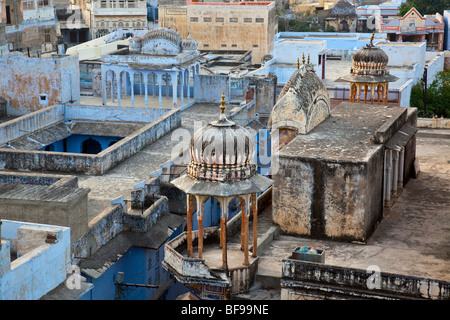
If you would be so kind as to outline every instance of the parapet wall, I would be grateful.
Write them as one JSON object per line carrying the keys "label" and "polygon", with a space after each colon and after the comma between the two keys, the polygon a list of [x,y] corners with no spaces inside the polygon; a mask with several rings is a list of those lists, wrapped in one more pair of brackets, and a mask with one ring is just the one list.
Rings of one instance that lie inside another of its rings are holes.
{"label": "parapet wall", "polygon": [[376,274],[373,272],[352,268],[325,265],[318,263],[308,262],[292,259],[286,259],[282,261],[282,273],[281,284],[282,290],[281,297],[283,300],[352,299],[428,299],[437,300],[450,298],[450,283],[445,281],[407,276],[382,272]]}
{"label": "parapet wall", "polygon": [[[181,125],[181,109],[169,110],[163,115],[157,114],[159,118],[142,127],[110,147],[95,155],[44,151],[17,150],[8,148],[0,148],[0,169],[15,170],[26,170],[68,172],[91,174],[103,174],[121,162],[140,150]],[[1,140],[0,144],[5,143],[11,139],[17,138],[31,131],[68,119],[64,116],[66,111],[75,114],[71,109],[76,107],[59,105],[41,110],[14,120],[11,125],[10,121],[0,125],[0,134],[4,130],[7,139]],[[138,111],[133,108],[138,117],[140,115]],[[100,113],[104,107],[98,107]],[[88,106],[87,109],[97,108]]]}

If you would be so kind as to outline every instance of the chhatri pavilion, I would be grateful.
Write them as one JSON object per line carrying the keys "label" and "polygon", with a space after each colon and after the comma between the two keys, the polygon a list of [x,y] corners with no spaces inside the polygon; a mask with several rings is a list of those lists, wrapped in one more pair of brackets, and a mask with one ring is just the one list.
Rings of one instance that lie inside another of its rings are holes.
{"label": "chhatri pavilion", "polygon": [[135,94],[145,95],[145,107],[149,107],[149,94],[153,97],[159,96],[159,108],[162,108],[162,99],[164,95],[173,97],[173,107],[184,106],[184,97],[189,104],[194,84],[194,75],[199,73],[200,69],[199,54],[197,42],[189,36],[184,40],[176,31],[166,28],[157,28],[151,30],[142,36],[129,39],[129,48],[123,48],[105,56],[101,67],[103,95],[103,105],[107,105],[108,96],[112,102],[117,98],[117,105],[121,106],[121,99],[124,94],[131,96],[131,106],[135,107]]}

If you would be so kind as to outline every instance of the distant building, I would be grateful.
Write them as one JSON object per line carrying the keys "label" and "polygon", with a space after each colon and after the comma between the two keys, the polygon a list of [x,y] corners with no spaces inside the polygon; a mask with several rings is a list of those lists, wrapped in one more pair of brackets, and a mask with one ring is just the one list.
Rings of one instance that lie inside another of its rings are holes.
{"label": "distant building", "polygon": [[[53,0],[24,0],[22,1],[4,0],[5,10],[5,33],[9,51],[16,50],[35,52],[39,51],[40,53],[56,51],[58,39],[60,35],[59,25],[55,13],[53,6]],[[1,35],[0,37],[0,47],[1,45]]]}
{"label": "distant building", "polygon": [[450,50],[449,36],[450,30],[450,26],[449,22],[450,18],[450,10],[444,10],[443,16],[444,26],[445,24],[444,39],[444,50]]}
{"label": "distant building", "polygon": [[326,10],[332,8],[334,5],[338,0],[331,0],[327,1],[323,0],[289,0],[290,8],[296,12],[312,12],[316,10]]}
{"label": "distant building", "polygon": [[160,0],[159,5],[159,26],[176,30],[185,39],[189,34],[198,41],[198,50],[252,50],[252,62],[256,64],[260,63],[263,56],[271,52],[278,26],[275,10],[275,2],[266,1],[229,3],[221,2],[194,2],[190,0]]}
{"label": "distant building", "polygon": [[349,1],[345,0],[339,0],[331,9],[329,16],[325,20],[325,27],[328,28],[332,27],[335,31],[340,32],[354,32],[357,30],[357,26],[358,16],[355,7]]}
{"label": "distant building", "polygon": [[378,5],[368,5],[360,6],[356,8],[357,13],[360,17],[364,17],[368,18],[374,15],[378,15],[383,19],[390,19],[395,18],[398,16],[399,10],[399,4],[390,2],[386,2]]}
{"label": "distant building", "polygon": [[426,42],[428,51],[443,51],[444,35],[444,24],[443,17],[438,13],[433,16],[422,16],[415,8],[411,8],[403,17],[393,19],[381,25],[381,32],[386,32],[388,35],[388,40],[392,42]]}
{"label": "distant building", "polygon": [[8,48],[6,40],[6,32],[5,28],[6,24],[6,16],[5,5],[5,1],[1,0],[0,1],[0,51],[2,54],[6,52],[8,52]]}
{"label": "distant building", "polygon": [[78,6],[81,10],[81,16],[89,27],[91,39],[94,39],[110,33],[119,28],[130,31],[137,30],[143,30],[147,29],[147,4],[145,0],[129,0],[125,1],[115,0],[108,1],[104,0],[94,0],[90,1],[84,0],[72,0],[72,4]]}
{"label": "distant building", "polygon": [[53,55],[49,58],[42,58],[30,57],[18,52],[12,52],[8,54],[0,56],[0,70],[2,70],[2,74],[0,78],[0,96],[8,100],[8,115],[23,115],[55,104],[66,103],[70,101],[75,102],[80,100],[80,80],[78,56]]}

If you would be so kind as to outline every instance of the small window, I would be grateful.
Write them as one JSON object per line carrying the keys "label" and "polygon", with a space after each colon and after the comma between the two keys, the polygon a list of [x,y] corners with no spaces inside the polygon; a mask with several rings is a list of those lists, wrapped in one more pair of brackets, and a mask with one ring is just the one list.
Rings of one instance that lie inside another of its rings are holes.
{"label": "small window", "polygon": [[255,22],[258,23],[264,23],[264,18],[255,18]]}
{"label": "small window", "polygon": [[236,48],[237,46],[237,44],[232,44],[231,47]]}
{"label": "small window", "polygon": [[190,17],[190,22],[198,22],[198,17]]}
{"label": "small window", "polygon": [[45,36],[44,39],[45,43],[49,43],[51,42],[50,37],[50,32],[51,31],[47,30],[44,35]]}
{"label": "small window", "polygon": [[224,22],[224,18],[217,18],[216,17],[215,22]]}
{"label": "small window", "polygon": [[203,47],[207,48],[208,46],[209,48],[209,44],[204,44]]}
{"label": "small window", "polygon": [[258,45],[253,45],[253,48],[258,48]]}
{"label": "small window", "polygon": [[238,18],[230,18],[230,22],[233,23],[237,23],[238,22]]}
{"label": "small window", "polygon": [[204,17],[203,20],[205,22],[211,22],[212,20],[212,18],[210,17]]}
{"label": "small window", "polygon": [[221,47],[227,47],[227,45],[225,44],[221,44]]}
{"label": "small window", "polygon": [[244,23],[251,23],[252,22],[252,18],[244,18]]}

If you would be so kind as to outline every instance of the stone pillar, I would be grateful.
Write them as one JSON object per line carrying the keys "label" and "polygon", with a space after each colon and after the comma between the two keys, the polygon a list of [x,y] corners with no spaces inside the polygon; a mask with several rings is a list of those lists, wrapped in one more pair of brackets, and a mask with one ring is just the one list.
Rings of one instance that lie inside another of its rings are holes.
{"label": "stone pillar", "polygon": [[195,196],[187,194],[187,209],[188,207],[187,214],[187,245],[188,255],[191,259],[193,257],[193,253],[192,234],[192,224],[193,204],[193,197]]}
{"label": "stone pillar", "polygon": [[112,69],[111,71],[111,91],[110,89],[111,93],[111,102],[114,102],[115,98],[114,97],[114,90],[115,82],[114,84],[116,76],[114,71]]}
{"label": "stone pillar", "polygon": [[203,222],[204,208],[204,204],[208,197],[200,196],[196,196],[197,210],[198,231],[198,258],[202,260],[203,254]]}
{"label": "stone pillar", "polygon": [[171,74],[172,91],[173,95],[173,107],[177,107],[177,100],[178,82],[178,75],[177,77],[178,72],[174,72],[172,73]]}
{"label": "stone pillar", "polygon": [[253,219],[253,242],[252,257],[256,258],[257,256],[257,214],[258,216],[257,209],[257,194],[255,193],[254,192],[251,196],[251,203]]}
{"label": "stone pillar", "polygon": [[143,74],[141,71],[140,74],[139,80],[140,86],[139,95],[142,96],[143,86]]}
{"label": "stone pillar", "polygon": [[163,81],[163,74],[158,73],[157,76],[158,80],[159,96],[159,108],[162,108],[162,90],[161,86]]}
{"label": "stone pillar", "polygon": [[107,71],[102,70],[102,85],[103,101],[103,105],[106,106],[107,106],[107,98],[106,77]]}
{"label": "stone pillar", "polygon": [[225,217],[221,217],[220,224],[221,224],[220,228],[222,243],[222,268],[226,270],[227,270],[227,253],[226,234],[226,221],[227,219]]}
{"label": "stone pillar", "polygon": [[117,80],[118,84],[118,106],[122,105],[121,104],[122,85],[122,81],[121,72],[118,72]]}
{"label": "stone pillar", "polygon": [[184,77],[184,70],[183,70],[179,73],[180,77],[180,94],[181,104],[181,108],[184,104],[184,80],[185,82]]}
{"label": "stone pillar", "polygon": [[241,207],[241,245],[240,249],[243,250],[244,250],[245,242],[245,202],[243,198],[239,197],[239,199]]}
{"label": "stone pillar", "polygon": [[[130,74],[130,78],[131,92],[130,91],[131,99],[131,106],[134,107],[134,77],[135,73],[133,72],[128,73]],[[128,84],[128,81],[127,82]]]}
{"label": "stone pillar", "polygon": [[156,77],[155,73],[152,73],[153,78],[153,82],[152,83],[153,87],[152,94],[154,98],[156,95]]}
{"label": "stone pillar", "polygon": [[186,84],[187,90],[187,102],[190,103],[190,68],[188,68],[187,71],[187,86]]}
{"label": "stone pillar", "polygon": [[146,72],[144,76],[145,96],[145,106],[147,109],[148,105],[148,75]]}

